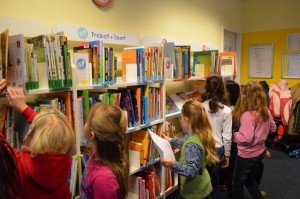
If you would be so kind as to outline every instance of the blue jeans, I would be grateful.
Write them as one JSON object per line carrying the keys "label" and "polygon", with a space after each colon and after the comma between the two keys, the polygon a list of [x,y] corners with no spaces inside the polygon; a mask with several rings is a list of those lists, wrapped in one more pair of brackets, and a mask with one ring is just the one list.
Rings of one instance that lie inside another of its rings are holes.
{"label": "blue jeans", "polygon": [[237,155],[235,165],[235,167],[233,179],[233,198],[236,199],[244,199],[244,191],[243,186],[245,185],[249,192],[251,196],[255,199],[262,199],[262,195],[261,194],[257,183],[255,177],[257,170],[258,167],[262,160],[264,156],[264,152],[262,154],[256,157],[252,158],[243,158]]}
{"label": "blue jeans", "polygon": [[219,185],[219,179],[221,166],[223,162],[222,160],[224,159],[224,148],[222,147],[218,148],[215,149],[215,150],[220,160],[221,161],[217,163],[212,165],[207,165],[206,167],[210,175],[212,187],[213,189],[210,195],[211,199],[218,199],[220,198]]}

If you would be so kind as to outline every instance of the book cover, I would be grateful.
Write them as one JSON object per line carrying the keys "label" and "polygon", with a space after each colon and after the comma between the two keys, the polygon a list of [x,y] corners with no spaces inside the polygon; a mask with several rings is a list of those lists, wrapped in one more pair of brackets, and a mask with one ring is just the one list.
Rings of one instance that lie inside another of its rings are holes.
{"label": "book cover", "polygon": [[132,150],[136,151],[140,153],[140,159],[139,161],[141,166],[143,165],[144,161],[144,149],[142,143],[137,142],[133,141],[129,141],[129,149]]}
{"label": "book cover", "polygon": [[149,148],[150,140],[149,134],[147,130],[141,129],[143,130],[139,130],[132,133],[132,136],[131,141],[137,142],[142,144],[144,153],[143,154],[143,165],[145,165],[147,163],[148,159]]}
{"label": "book cover", "polygon": [[89,63],[89,54],[86,52],[74,52],[74,61],[73,61],[76,68],[77,80],[77,84],[80,85],[90,85],[91,78],[90,77],[91,70],[91,66]]}
{"label": "book cover", "polygon": [[231,76],[235,77],[236,75],[236,60],[236,52],[220,52],[219,55],[219,64],[218,71],[220,75],[225,76]]}
{"label": "book cover", "polygon": [[164,43],[164,57],[169,57],[171,62],[172,63],[170,63],[173,69],[173,78],[177,77],[178,70],[177,72],[177,70],[176,59],[174,46],[174,42],[166,42],[168,43]]}
{"label": "book cover", "polygon": [[133,50],[124,50],[121,52],[122,60],[122,78],[124,82],[137,82],[137,53],[135,49]]}
{"label": "book cover", "polygon": [[26,63],[26,53],[24,43],[24,37],[21,33],[17,35],[9,36],[8,40],[8,44],[9,58],[7,70],[7,84],[10,86],[23,88],[25,91],[25,86],[28,82],[27,68]]}
{"label": "book cover", "polygon": [[8,59],[8,44],[9,30],[7,29],[1,33],[1,60],[0,77],[0,81],[2,78],[7,79],[7,75]]}

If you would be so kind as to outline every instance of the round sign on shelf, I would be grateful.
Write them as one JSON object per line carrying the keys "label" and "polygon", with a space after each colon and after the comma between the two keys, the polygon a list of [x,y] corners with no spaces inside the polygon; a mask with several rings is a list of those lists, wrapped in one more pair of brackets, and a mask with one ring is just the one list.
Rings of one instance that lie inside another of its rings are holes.
{"label": "round sign on shelf", "polygon": [[100,6],[104,7],[110,5],[112,2],[112,0],[93,0],[94,2],[95,3]]}

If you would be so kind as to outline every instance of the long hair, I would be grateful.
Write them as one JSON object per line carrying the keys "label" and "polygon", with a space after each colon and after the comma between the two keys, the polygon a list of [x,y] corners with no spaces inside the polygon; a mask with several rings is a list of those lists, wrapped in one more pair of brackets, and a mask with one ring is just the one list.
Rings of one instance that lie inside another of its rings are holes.
{"label": "long hair", "polygon": [[37,114],[30,127],[24,139],[24,145],[29,147],[31,151],[31,155],[33,156],[46,153],[53,152],[57,152],[71,155],[75,149],[75,134],[70,124],[62,113],[57,110],[53,109],[46,109],[41,111]]}
{"label": "long hair", "polygon": [[227,80],[226,82],[225,80],[226,91],[229,95],[229,101],[228,105],[230,105],[235,106],[238,99],[240,95],[240,88],[239,84],[232,80]]}
{"label": "long hair", "polygon": [[209,112],[211,113],[215,113],[219,111],[219,109],[223,109],[224,108],[223,104],[226,104],[225,89],[224,81],[222,77],[221,76],[216,74],[211,74],[213,75],[209,75],[206,80],[205,91],[202,95],[201,97],[202,102],[207,101],[205,100],[210,100],[209,103],[209,108],[210,108]]}
{"label": "long hair", "polygon": [[183,106],[181,112],[183,116],[189,119],[191,126],[191,128],[192,132],[198,136],[202,142],[205,151],[208,164],[213,164],[219,161],[218,157],[215,151],[215,141],[212,135],[212,131],[211,126],[206,114],[204,107],[202,106],[201,102],[197,101],[187,101]]}
{"label": "long hair", "polygon": [[18,197],[16,196],[22,193],[21,189],[20,180],[16,158],[14,154],[13,150],[2,136],[0,138],[0,199],[10,199]]}
{"label": "long hair", "polygon": [[264,122],[268,120],[269,119],[268,108],[266,102],[266,97],[263,89],[261,85],[257,82],[253,81],[250,81],[246,83],[241,85],[241,94],[237,101],[237,103],[232,113],[233,119],[233,121],[237,124],[241,123],[239,121],[242,114],[247,111],[251,112],[256,115],[256,120],[259,122]]}
{"label": "long hair", "polygon": [[96,104],[91,108],[87,117],[86,122],[87,128],[95,134],[94,145],[95,143],[96,152],[102,162],[110,168],[116,177],[120,187],[122,195],[126,196],[128,192],[129,171],[128,148],[128,136],[126,132],[128,123],[125,114],[119,107],[105,104]]}

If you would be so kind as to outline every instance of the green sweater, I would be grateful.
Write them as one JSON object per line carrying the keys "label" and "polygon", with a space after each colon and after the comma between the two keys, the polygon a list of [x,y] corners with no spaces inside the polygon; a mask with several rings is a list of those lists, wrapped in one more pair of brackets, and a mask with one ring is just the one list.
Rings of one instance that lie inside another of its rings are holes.
{"label": "green sweater", "polygon": [[187,164],[185,156],[185,145],[189,143],[194,143],[201,147],[203,149],[203,153],[201,157],[201,163],[200,167],[202,168],[202,173],[201,175],[197,175],[193,178],[191,178],[184,176],[180,176],[180,192],[181,196],[187,199],[198,199],[203,198],[208,196],[212,190],[211,182],[209,174],[206,168],[207,161],[205,151],[202,142],[197,135],[193,134],[191,137],[184,141],[181,150],[179,162],[185,165]]}

